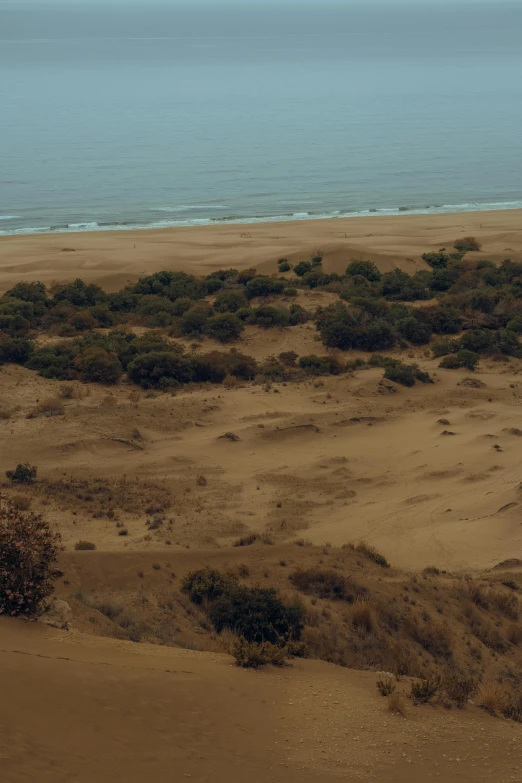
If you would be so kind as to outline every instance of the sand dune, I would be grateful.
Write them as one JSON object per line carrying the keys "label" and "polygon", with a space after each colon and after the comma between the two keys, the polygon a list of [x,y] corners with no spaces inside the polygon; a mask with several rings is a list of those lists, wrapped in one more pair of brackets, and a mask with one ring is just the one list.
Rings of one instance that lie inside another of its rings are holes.
{"label": "sand dune", "polygon": [[91,232],[71,234],[48,234],[0,237],[0,290],[4,290],[20,280],[40,280],[47,283],[80,277],[86,281],[100,283],[106,290],[116,290],[140,276],[164,269],[189,271],[198,274],[207,274],[216,269],[234,267],[240,269],[255,266],[261,271],[272,272],[276,258],[286,257],[292,262],[306,258],[319,249],[325,254],[325,272],[342,272],[353,258],[372,258],[384,272],[399,266],[407,271],[422,267],[421,253],[451,244],[456,238],[472,234],[483,243],[482,257],[497,260],[522,258],[522,219],[520,210],[503,211],[462,213],[442,215],[410,215],[386,217],[347,218],[248,225],[229,225],[129,231]]}

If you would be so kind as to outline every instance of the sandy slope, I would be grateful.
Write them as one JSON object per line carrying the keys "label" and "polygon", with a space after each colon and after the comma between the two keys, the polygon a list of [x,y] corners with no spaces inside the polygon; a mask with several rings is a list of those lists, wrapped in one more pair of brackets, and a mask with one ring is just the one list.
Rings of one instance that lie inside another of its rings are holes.
{"label": "sandy slope", "polygon": [[285,256],[292,260],[307,258],[319,248],[325,255],[324,270],[342,272],[353,258],[370,257],[385,271],[400,266],[408,271],[422,266],[421,254],[427,250],[448,246],[458,237],[472,234],[483,243],[483,257],[499,260],[522,257],[522,214],[520,210],[488,212],[339,219],[246,225],[229,225],[115,232],[92,232],[73,234],[52,234],[0,237],[0,291],[23,279],[50,282],[78,277],[99,283],[109,290],[115,290],[139,276],[163,269],[189,271],[198,274],[229,267],[244,268],[255,266],[260,270],[272,272],[275,259]]}
{"label": "sandy slope", "polygon": [[[81,399],[65,400],[65,416],[25,418],[36,402],[56,394],[61,385],[14,366],[3,368],[0,404],[6,410],[18,403],[7,420],[0,421],[2,444],[0,474],[22,461],[38,465],[40,478],[54,481],[64,477],[117,480],[124,476],[157,480],[172,494],[169,523],[151,535],[146,526],[147,502],[130,514],[116,507],[116,519],[107,519],[108,503],[96,519],[92,505],[79,503],[74,494],[61,499],[31,490],[32,501],[60,526],[68,549],[79,539],[93,540],[101,551],[228,546],[242,531],[269,531],[276,540],[287,541],[303,536],[318,544],[329,542],[336,546],[364,539],[380,548],[396,566],[415,570],[431,564],[451,570],[488,568],[522,552],[520,473],[522,433],[520,362],[498,363],[484,360],[473,381],[479,388],[466,386],[465,372],[440,370],[419,351],[417,360],[434,374],[436,383],[407,389],[396,385],[392,394],[381,386],[382,369],[300,384],[276,385],[269,391],[256,385],[227,390],[222,387],[151,396],[123,384],[109,392],[98,386],[83,387]],[[130,531],[128,537],[117,536],[116,520]],[[237,443],[219,437],[229,430],[239,437]],[[283,329],[280,340],[293,340]],[[198,476],[205,476],[206,486],[197,483]],[[264,339],[274,340],[271,330]]]}
{"label": "sandy slope", "polygon": [[242,783],[246,780],[282,783],[370,780],[403,783],[431,780],[503,783],[517,780],[522,762],[521,725],[495,720],[474,708],[458,714],[431,707],[408,707],[406,717],[391,716],[375,688],[375,673],[355,672],[312,661],[302,661],[287,669],[255,673],[234,668],[228,656],[97,639],[72,632],[49,631],[20,621],[4,620],[0,622],[0,656],[3,698],[0,704],[0,756],[4,783],[46,783],[137,782],[184,780]]}

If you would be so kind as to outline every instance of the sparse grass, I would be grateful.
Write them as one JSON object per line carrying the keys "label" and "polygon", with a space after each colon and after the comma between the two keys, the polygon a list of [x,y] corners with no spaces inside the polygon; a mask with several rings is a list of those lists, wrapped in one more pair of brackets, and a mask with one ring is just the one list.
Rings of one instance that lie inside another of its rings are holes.
{"label": "sparse grass", "polygon": [[343,601],[353,604],[356,599],[366,594],[366,589],[357,583],[351,578],[333,570],[316,568],[303,569],[299,568],[289,576],[291,581],[296,589],[323,599]]}
{"label": "sparse grass", "polygon": [[31,499],[27,496],[19,494],[12,497],[11,500],[14,508],[19,511],[25,511],[29,509],[31,505]]}
{"label": "sparse grass", "polygon": [[96,547],[95,543],[85,540],[80,540],[74,545],[74,549],[78,551],[89,550],[94,550],[97,548]]}
{"label": "sparse grass", "polygon": [[274,542],[268,534],[250,533],[244,536],[243,536],[236,540],[233,544],[234,547],[243,547],[250,546],[258,542],[262,543],[266,545],[273,545]]}
{"label": "sparse grass", "polygon": [[371,604],[367,601],[358,599],[353,605],[351,618],[352,626],[357,630],[366,634],[372,633],[376,629],[377,623],[375,612]]}
{"label": "sparse grass", "polygon": [[389,568],[390,565],[386,558],[376,550],[377,549],[363,541],[355,546],[355,551],[356,551],[374,562],[378,565],[384,568]]}
{"label": "sparse grass", "polygon": [[37,491],[46,498],[54,501],[64,510],[71,508],[91,516],[96,514],[100,517],[107,516],[118,510],[135,516],[144,513],[150,513],[152,507],[155,513],[161,513],[171,505],[172,497],[170,489],[158,482],[147,481],[136,478],[109,479],[103,478],[84,478],[77,476],[67,476],[55,481],[44,479],[37,483]]}
{"label": "sparse grass", "polygon": [[482,684],[478,692],[476,701],[477,705],[492,715],[496,716],[501,714],[506,703],[506,694],[504,688],[495,682],[487,681]]}
{"label": "sparse grass", "polygon": [[36,415],[39,416],[52,417],[64,415],[65,411],[64,407],[59,398],[50,398],[41,402],[36,406],[35,411]]}

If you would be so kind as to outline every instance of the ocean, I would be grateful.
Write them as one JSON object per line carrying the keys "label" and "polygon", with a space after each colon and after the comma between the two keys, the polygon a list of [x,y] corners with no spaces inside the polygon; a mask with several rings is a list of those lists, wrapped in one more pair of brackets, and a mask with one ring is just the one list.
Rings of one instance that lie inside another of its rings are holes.
{"label": "ocean", "polygon": [[248,222],[410,212],[448,212],[522,207],[522,2],[418,0],[414,2],[297,0],[225,2],[88,1],[0,0],[0,234]]}

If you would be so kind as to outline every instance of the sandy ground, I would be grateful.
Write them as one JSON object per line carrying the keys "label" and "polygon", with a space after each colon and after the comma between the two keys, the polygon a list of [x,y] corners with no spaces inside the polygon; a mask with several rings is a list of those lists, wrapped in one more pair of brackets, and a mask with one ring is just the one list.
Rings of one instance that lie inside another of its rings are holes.
{"label": "sandy ground", "polygon": [[[33,502],[60,526],[68,549],[79,539],[93,540],[101,551],[227,546],[244,531],[268,532],[280,542],[300,537],[337,546],[363,539],[380,548],[394,565],[415,571],[429,564],[452,570],[484,569],[522,553],[520,470],[522,455],[522,389],[521,362],[498,363],[484,359],[470,386],[464,371],[443,371],[419,350],[416,359],[434,375],[436,383],[407,389],[399,386],[382,387],[382,369],[361,370],[352,377],[343,376],[296,384],[275,384],[270,391],[252,384],[230,390],[220,387],[151,396],[124,384],[109,391],[99,386],[77,387],[82,397],[64,401],[64,416],[26,418],[37,402],[53,396],[60,390],[59,382],[43,380],[28,370],[13,366],[3,368],[0,407],[12,410],[10,419],[0,421],[2,443],[0,474],[22,461],[38,465],[40,479],[138,478],[159,481],[172,495],[169,526],[152,536],[147,528],[147,503],[133,513],[115,512],[130,534],[123,538],[105,513],[98,519],[72,495],[61,500],[35,493]],[[281,341],[276,347],[272,330],[263,333],[275,352],[298,342],[288,329],[276,333]],[[232,431],[238,441],[219,438]],[[197,484],[202,475],[207,484]]]}
{"label": "sandy ground", "polygon": [[126,782],[192,780],[198,783],[223,782],[327,783],[334,780],[409,783],[432,780],[466,783],[519,781],[522,762],[522,727],[512,722],[497,720],[471,706],[463,713],[447,713],[443,708],[406,706],[406,716],[391,715],[375,687],[375,673],[356,672],[315,661],[300,661],[290,668],[257,673],[236,669],[228,656],[88,637],[0,619],[0,657],[3,697],[0,704],[0,756],[4,783]]}
{"label": "sandy ground", "polygon": [[410,215],[387,217],[348,218],[247,225],[230,225],[113,232],[94,232],[71,234],[49,234],[0,237],[0,290],[4,290],[20,280],[40,280],[47,283],[80,277],[89,282],[97,282],[109,290],[116,290],[140,276],[164,269],[189,271],[198,274],[206,274],[218,268],[247,268],[253,266],[272,273],[277,258],[286,257],[292,261],[306,259],[319,248],[324,254],[326,272],[342,272],[353,258],[372,258],[384,272],[399,266],[410,272],[423,265],[420,257],[423,252],[452,244],[457,237],[475,235],[483,244],[482,257],[501,261],[504,257],[522,258],[522,211],[512,210],[441,215]]}
{"label": "sandy ground", "polygon": [[[74,583],[134,590],[141,557],[154,574],[154,559],[202,563],[217,556],[258,560],[260,548],[230,549],[231,542],[248,531],[267,532],[282,548],[299,538],[336,546],[364,539],[384,553],[394,566],[416,573],[428,564],[452,571],[483,571],[506,559],[521,557],[522,361],[482,361],[470,384],[465,372],[444,370],[420,348],[406,356],[431,372],[436,383],[408,388],[381,383],[382,369],[300,383],[187,389],[172,394],[146,393],[125,382],[112,389],[77,384],[72,399],[62,399],[65,414],[53,417],[29,416],[39,401],[60,395],[61,384],[10,364],[0,374],[0,476],[21,461],[38,465],[39,486],[22,491],[61,530]],[[375,687],[376,673],[351,671],[314,661],[300,661],[288,669],[255,673],[236,669],[228,656],[60,632],[0,618],[0,778],[3,783],[68,783],[162,781],[325,783],[332,780],[410,783],[428,780],[500,783],[521,780],[521,725],[490,717],[473,706],[461,711],[407,705],[407,717],[391,716]],[[522,258],[522,214],[515,211],[462,215],[379,218],[152,231],[0,238],[0,291],[22,279],[51,281],[82,277],[114,290],[137,276],[163,268],[205,272],[220,267],[252,267],[272,272],[277,257],[304,258],[319,248],[325,252],[325,269],[342,271],[354,256],[376,259],[381,269],[421,267],[420,253],[471,233],[483,242],[482,258]],[[248,327],[238,348],[259,358],[286,351],[323,353],[311,323],[277,331]],[[149,526],[156,500],[169,496],[165,519],[156,530]],[[304,292],[301,303],[313,310],[326,294]],[[97,552],[73,552],[79,538],[96,543]],[[217,347],[207,339],[199,350]],[[238,440],[219,437],[233,431]]]}

